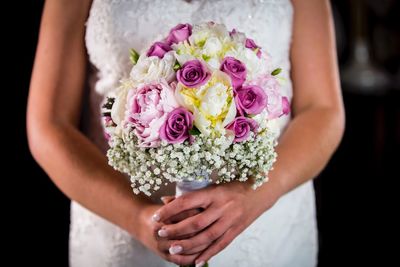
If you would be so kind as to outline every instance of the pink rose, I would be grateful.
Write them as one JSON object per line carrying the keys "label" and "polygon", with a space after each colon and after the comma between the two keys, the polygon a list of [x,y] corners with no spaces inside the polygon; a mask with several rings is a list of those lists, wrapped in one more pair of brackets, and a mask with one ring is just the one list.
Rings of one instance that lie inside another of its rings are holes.
{"label": "pink rose", "polygon": [[187,40],[188,38],[192,33],[192,26],[189,24],[178,24],[178,25],[171,29],[167,38],[166,39],[167,44],[171,45],[175,43],[179,43],[179,42]]}
{"label": "pink rose", "polygon": [[264,90],[260,87],[256,85],[246,85],[248,86],[243,86],[236,90],[235,100],[236,104],[239,114],[244,115],[246,114],[251,115],[256,115],[262,112],[265,108],[267,104],[267,96]]}
{"label": "pink rose", "polygon": [[249,136],[252,131],[254,132],[257,129],[258,125],[256,121],[250,118],[247,118],[243,116],[235,117],[234,121],[227,125],[225,128],[232,131],[235,135],[234,142],[238,142],[245,141]]}
{"label": "pink rose", "polygon": [[193,115],[188,111],[184,108],[180,107],[175,109],[167,115],[166,120],[160,129],[160,138],[167,141],[167,142],[172,144],[181,143],[188,139],[190,140],[191,136],[189,135],[189,131],[193,126]]}
{"label": "pink rose", "polygon": [[211,77],[211,73],[210,72],[204,64],[200,61],[196,59],[188,61],[184,64],[183,64],[182,68],[177,71],[177,80],[187,87],[192,88],[198,87],[205,84],[210,78]]}
{"label": "pink rose", "polygon": [[220,70],[228,74],[232,80],[232,84],[234,88],[240,87],[244,82],[246,79],[246,74],[247,74],[245,65],[240,61],[232,57],[229,56],[224,58],[221,64]]}
{"label": "pink rose", "polygon": [[149,57],[152,56],[156,56],[160,58],[163,58],[165,54],[166,53],[172,50],[172,49],[168,44],[161,42],[155,42],[150,48],[147,53],[146,55]]}
{"label": "pink rose", "polygon": [[178,105],[175,100],[174,95],[174,89],[169,86],[165,81],[159,83],[147,84],[142,85],[138,88],[132,89],[128,92],[127,105],[127,123],[132,125],[139,140],[139,147],[154,147],[160,145],[160,139],[159,132],[160,128],[164,123],[168,113],[175,109]]}
{"label": "pink rose", "polygon": [[258,58],[261,58],[261,47],[256,44],[253,39],[247,38],[245,42],[245,47],[254,50],[252,51],[257,51],[257,54],[256,54]]}
{"label": "pink rose", "polygon": [[237,32],[237,31],[234,27],[229,33],[230,37],[234,36]]}

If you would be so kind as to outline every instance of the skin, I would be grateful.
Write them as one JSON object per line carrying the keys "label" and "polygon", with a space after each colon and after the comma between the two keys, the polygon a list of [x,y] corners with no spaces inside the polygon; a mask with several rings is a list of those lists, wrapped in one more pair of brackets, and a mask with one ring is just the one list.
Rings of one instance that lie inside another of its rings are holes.
{"label": "skin", "polygon": [[[160,222],[182,211],[200,207],[205,210],[201,213],[177,223],[163,226],[164,238],[160,239],[160,247],[166,247],[178,246],[182,247],[181,255],[196,253],[200,253],[195,262],[200,266],[226,247],[259,216],[270,209],[279,198],[305,182],[316,176],[325,166],[341,140],[344,129],[344,112],[341,94],[336,55],[334,31],[329,2],[325,0],[296,0],[292,3],[294,7],[293,40],[291,51],[292,77],[294,92],[292,107],[293,119],[289,124],[287,130],[282,134],[277,150],[280,159],[274,164],[274,169],[269,175],[270,181],[255,191],[250,188],[249,184],[237,183],[232,183],[222,186],[213,186],[203,190],[187,194],[172,201],[156,212]],[[180,234],[192,234],[193,237],[179,240]]]}
{"label": "skin", "polygon": [[[165,199],[166,206],[155,204],[145,197],[133,195],[129,183],[125,177],[108,166],[106,158],[94,144],[80,132],[78,127],[87,65],[87,58],[84,41],[85,24],[91,4],[91,0],[48,0],[45,5],[36,57],[33,70],[27,112],[27,126],[29,145],[33,156],[57,186],[71,199],[124,229],[150,249],[165,259],[180,265],[205,262],[224,248],[260,215],[268,210],[281,196],[314,177],[321,171],[336,148],[343,134],[344,114],[340,91],[334,42],[333,28],[328,0],[293,1],[295,11],[293,40],[291,55],[294,98],[292,103],[293,119],[284,133],[277,148],[279,159],[276,163],[274,171],[269,174],[270,181],[256,191],[251,190],[250,183],[233,183],[220,186],[213,186],[175,199],[171,197]],[[168,251],[171,246],[182,245],[183,251],[172,256]],[[159,237],[159,229],[165,230],[168,237]],[[152,220],[154,213],[160,217],[158,221]],[[201,214],[197,208],[203,208]]]}
{"label": "skin", "polygon": [[[61,191],[70,198],[90,210],[124,229],[150,249],[168,261],[183,262],[194,261],[195,255],[188,257],[177,255],[172,255],[165,251],[160,251],[156,232],[161,226],[152,222],[151,217],[154,212],[161,207],[142,195],[136,197],[132,192],[128,179],[108,166],[106,157],[90,140],[79,131],[79,123],[87,63],[87,57],[84,41],[85,28],[84,24],[88,16],[91,0],[48,0],[45,4],[36,56],[31,81],[27,112],[27,132],[30,149],[35,159]],[[165,222],[177,221],[198,212],[194,210],[180,215]]]}

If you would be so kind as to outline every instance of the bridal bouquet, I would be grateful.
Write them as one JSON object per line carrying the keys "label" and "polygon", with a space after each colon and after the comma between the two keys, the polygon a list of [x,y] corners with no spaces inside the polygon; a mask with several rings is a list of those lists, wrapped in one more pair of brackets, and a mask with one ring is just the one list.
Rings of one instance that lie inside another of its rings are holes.
{"label": "bridal bouquet", "polygon": [[180,24],[171,29],[167,37],[154,43],[141,54],[131,49],[131,59],[134,65],[127,80],[121,81],[121,85],[108,96],[103,107],[103,120],[110,147],[107,153],[109,164],[119,171],[130,175],[134,193],[144,192],[147,196],[159,189],[161,185],[171,182],[177,182],[178,186],[177,190],[183,192],[203,187],[212,181],[214,183],[229,182],[234,180],[245,181],[251,177],[255,189],[268,180],[267,175],[277,157],[274,147],[276,146],[277,132],[273,126],[276,119],[289,113],[289,102],[287,97],[282,96],[277,75],[282,71],[271,67],[269,55],[243,33],[233,30],[229,32],[224,25],[211,22],[196,25]]}

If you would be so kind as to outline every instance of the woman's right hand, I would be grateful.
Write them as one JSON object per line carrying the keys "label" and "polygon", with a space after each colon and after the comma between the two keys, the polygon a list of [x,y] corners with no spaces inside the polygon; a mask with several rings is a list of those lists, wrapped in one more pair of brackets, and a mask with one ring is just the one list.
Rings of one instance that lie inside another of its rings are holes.
{"label": "woman's right hand", "polygon": [[[137,237],[141,243],[161,257],[166,260],[174,263],[178,265],[188,265],[193,264],[195,260],[201,252],[191,255],[187,255],[171,254],[175,252],[170,250],[171,244],[176,240],[169,240],[166,238],[160,237],[159,231],[163,225],[172,223],[176,223],[184,219],[195,215],[200,212],[197,210],[191,210],[183,212],[170,220],[164,223],[156,222],[152,217],[157,210],[162,206],[158,204],[149,204],[144,206],[140,214],[139,218],[139,222],[135,224],[140,227],[138,232],[136,229]],[[172,198],[168,198],[168,202],[172,200]],[[183,236],[180,238],[188,238]]]}

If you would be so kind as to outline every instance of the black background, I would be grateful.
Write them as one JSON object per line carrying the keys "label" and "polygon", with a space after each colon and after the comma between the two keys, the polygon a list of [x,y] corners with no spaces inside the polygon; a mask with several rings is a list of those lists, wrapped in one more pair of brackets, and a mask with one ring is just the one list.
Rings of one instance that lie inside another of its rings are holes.
{"label": "black background", "polygon": [[[315,181],[317,196],[319,229],[320,233],[320,266],[357,266],[368,263],[378,266],[388,266],[389,259],[396,255],[391,241],[399,241],[394,235],[395,226],[399,223],[392,217],[399,209],[393,207],[398,200],[399,189],[395,186],[400,176],[398,171],[400,135],[400,92],[399,85],[392,82],[388,91],[380,95],[370,94],[352,93],[343,86],[343,91],[346,110],[346,132],[342,143],[326,169]],[[6,225],[2,230],[6,233],[2,239],[7,248],[5,257],[9,256],[17,266],[24,264],[39,264],[43,266],[67,266],[69,214],[69,201],[53,184],[32,158],[27,146],[25,126],[25,115],[30,76],[35,50],[43,1],[27,0],[4,7],[3,12],[9,12],[10,18],[3,17],[4,40],[2,53],[7,72],[3,78],[2,95],[3,118],[2,129],[4,148],[3,153],[11,162],[5,161],[2,174],[3,207],[6,212],[2,220]],[[372,44],[372,53],[376,63],[392,76],[399,70],[400,32],[396,23],[400,14],[399,1],[378,1],[382,4],[390,4],[390,8],[384,14],[373,12],[372,5],[368,13],[368,35]],[[348,1],[333,1],[340,32],[338,42],[340,65],[344,67],[350,54],[352,37],[351,24]],[[379,29],[383,30],[385,39],[379,39]],[[12,92],[11,98],[3,93]]]}

